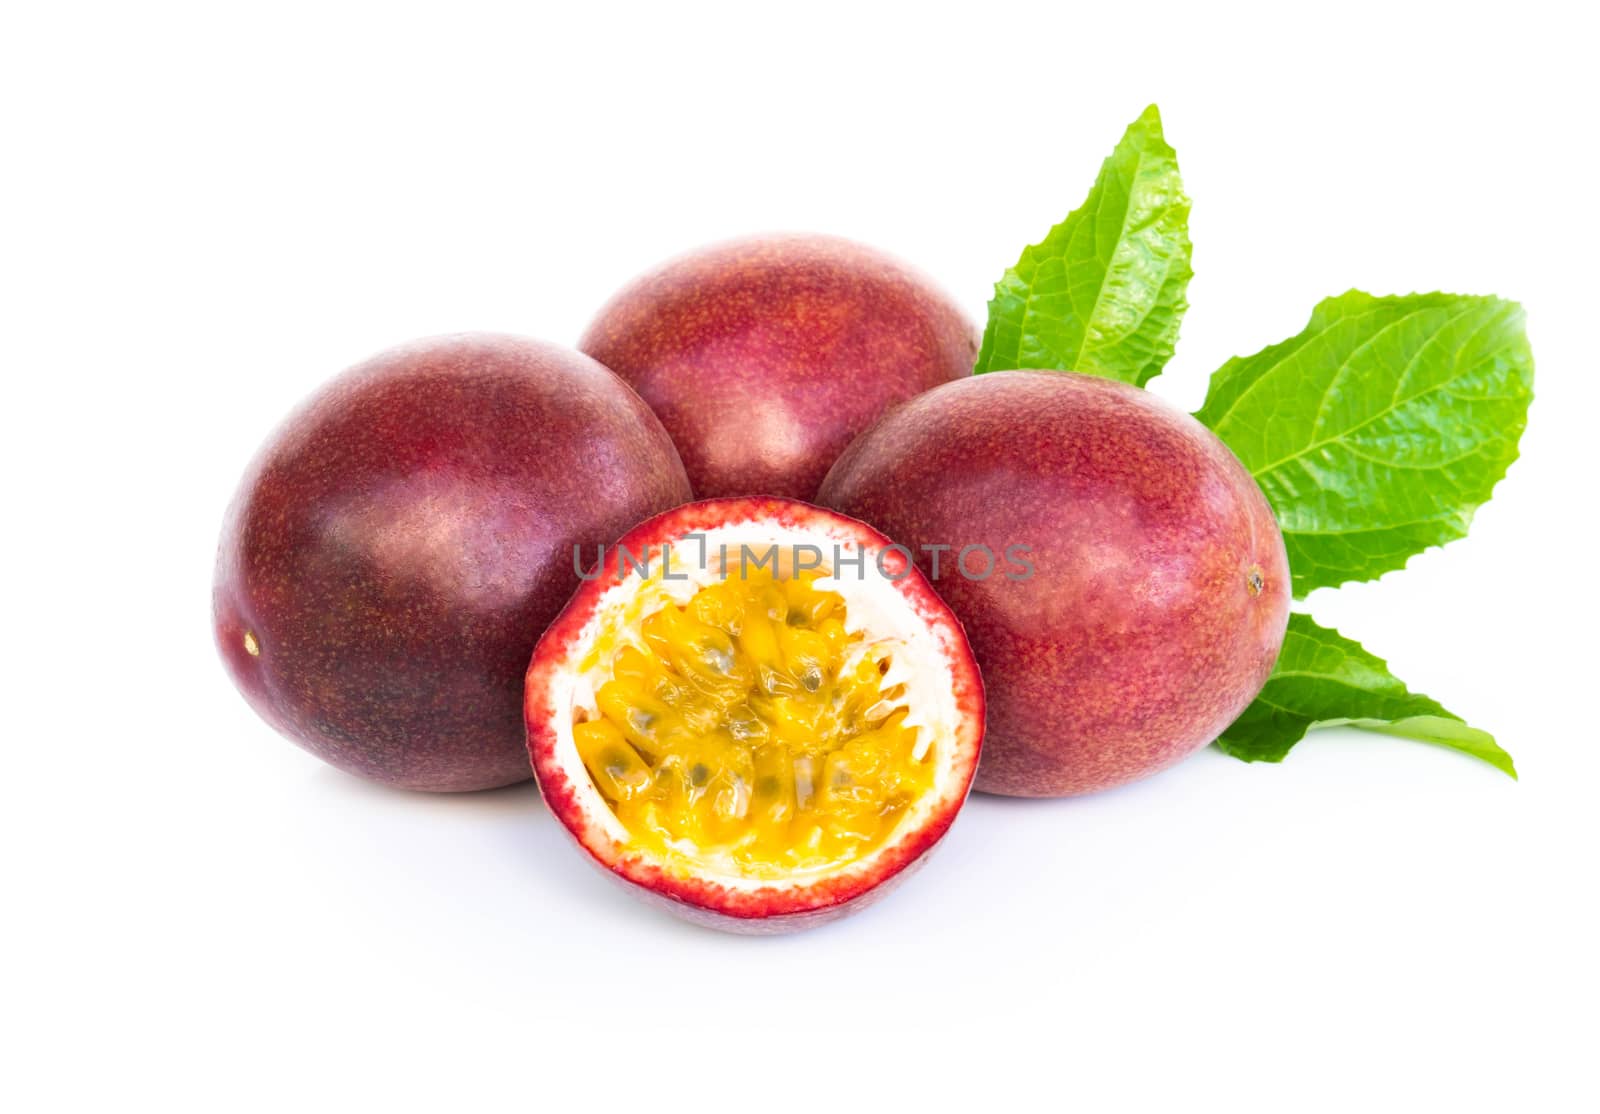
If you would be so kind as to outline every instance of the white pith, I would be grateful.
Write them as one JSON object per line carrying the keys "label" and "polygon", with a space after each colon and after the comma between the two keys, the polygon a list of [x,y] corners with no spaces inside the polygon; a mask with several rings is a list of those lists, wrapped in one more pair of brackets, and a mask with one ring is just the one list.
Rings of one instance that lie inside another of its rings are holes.
{"label": "white pith", "polygon": [[[609,676],[609,654],[595,655],[596,643],[623,627],[631,630],[666,602],[685,603],[696,591],[720,578],[716,557],[724,544],[732,558],[746,545],[759,554],[775,544],[786,555],[796,546],[816,546],[824,552],[824,569],[816,587],[837,593],[845,603],[847,632],[864,634],[864,652],[888,652],[891,661],[882,686],[886,691],[903,684],[906,692],[893,702],[908,709],[905,725],[918,731],[917,752],[933,751],[934,785],[905,812],[887,838],[871,852],[849,863],[784,876],[784,887],[871,870],[875,862],[923,827],[930,814],[951,797],[965,792],[965,771],[960,760],[958,737],[962,720],[951,656],[959,651],[948,628],[929,626],[897,584],[877,569],[874,553],[868,553],[859,573],[853,566],[830,569],[835,544],[846,557],[861,552],[855,536],[814,528],[783,527],[753,519],[703,531],[708,563],[701,567],[699,541],[678,543],[672,553],[672,580],[663,579],[660,559],[652,560],[648,582],[635,570],[600,594],[593,614],[574,640],[561,667],[551,673],[555,761],[571,781],[575,801],[587,825],[598,828],[623,855],[636,855],[671,869],[674,865],[633,840],[586,772],[571,729],[579,708],[590,718],[599,716],[593,693]],[[743,876],[730,858],[715,859],[696,849],[680,848],[693,861],[696,876],[739,890],[757,890],[774,886],[774,879]]]}

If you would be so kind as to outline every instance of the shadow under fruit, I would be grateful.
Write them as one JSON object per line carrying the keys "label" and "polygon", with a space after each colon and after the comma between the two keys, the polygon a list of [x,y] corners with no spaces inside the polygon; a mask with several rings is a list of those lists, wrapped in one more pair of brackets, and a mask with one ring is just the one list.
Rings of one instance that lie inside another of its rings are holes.
{"label": "shadow under fruit", "polygon": [[639,398],[606,369],[585,355],[540,342],[496,334],[428,339],[387,351],[339,376],[287,420],[253,461],[228,512],[218,553],[213,600],[216,639],[235,682],[257,712],[284,735],[341,769],[394,787],[461,792],[507,785],[531,777],[521,713],[524,672],[537,639],[577,586],[573,546],[592,554],[641,519],[689,499],[689,485],[669,437]]}

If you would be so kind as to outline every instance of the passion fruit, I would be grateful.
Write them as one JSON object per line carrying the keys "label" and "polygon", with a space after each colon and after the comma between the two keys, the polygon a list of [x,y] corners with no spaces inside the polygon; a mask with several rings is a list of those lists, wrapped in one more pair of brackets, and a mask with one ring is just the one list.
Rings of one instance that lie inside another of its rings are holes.
{"label": "passion fruit", "polygon": [[1017,796],[1065,796],[1109,788],[1162,770],[1215,738],[1257,694],[1273,667],[1286,627],[1291,592],[1284,544],[1272,512],[1251,476],[1225,446],[1198,422],[1145,391],[1112,381],[1073,373],[1013,371],[987,374],[935,389],[896,410],[846,450],[823,483],[818,501],[871,523],[911,549],[965,627],[987,682],[989,724],[978,790]]}
{"label": "passion fruit", "polygon": [[950,826],[967,795],[979,759],[984,717],[982,682],[960,625],[905,554],[866,524],[797,501],[748,498],[691,503],[640,524],[607,552],[540,640],[527,675],[525,712],[531,760],[547,804],[593,861],[636,891],[692,920],[731,931],[769,934],[830,921],[880,896],[924,857]]}
{"label": "passion fruit", "polygon": [[941,383],[970,375],[977,351],[977,330],[959,307],[924,277],[886,254],[846,240],[810,234],[752,238],[714,246],[671,261],[622,289],[599,313],[578,345],[628,381],[653,408],[673,437],[699,498],[772,494],[809,500],[838,453],[888,408]]}
{"label": "passion fruit", "polygon": [[470,335],[420,341],[383,353],[336,378],[275,433],[250,466],[228,513],[218,554],[214,594],[215,635],[234,681],[258,713],[283,734],[340,769],[399,788],[442,791],[486,789],[528,779],[531,774],[522,733],[521,681],[537,637],[578,584],[573,547],[601,545],[639,519],[691,498],[687,480],[666,432],[639,398],[597,361],[554,345],[506,336]]}

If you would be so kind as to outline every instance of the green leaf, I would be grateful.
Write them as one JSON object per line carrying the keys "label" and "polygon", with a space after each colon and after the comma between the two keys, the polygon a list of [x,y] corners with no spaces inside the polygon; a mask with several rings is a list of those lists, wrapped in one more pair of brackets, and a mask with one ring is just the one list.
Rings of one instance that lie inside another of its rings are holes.
{"label": "green leaf", "polygon": [[1024,250],[1018,263],[997,283],[975,372],[1017,368],[1071,370],[1098,375],[1142,386],[1160,371],[1172,355],[1186,304],[1185,291],[1192,273],[1187,225],[1190,203],[1183,192],[1175,154],[1163,138],[1158,110],[1153,104],[1133,123],[1104,165],[1085,203],[1049,232],[1043,241]]}
{"label": "green leaf", "polygon": [[1312,727],[1346,725],[1449,747],[1482,760],[1516,779],[1512,758],[1487,732],[1468,726],[1429,697],[1412,693],[1388,671],[1386,664],[1354,642],[1298,613],[1291,615],[1288,631],[1275,670],[1254,702],[1216,742],[1221,751],[1243,760],[1279,762]]}
{"label": "green leaf", "polygon": [[1401,568],[1421,550],[1464,536],[1476,508],[1486,501],[1516,455],[1532,395],[1533,363],[1520,305],[1498,299],[1434,293],[1382,298],[1353,291],[1319,303],[1303,333],[1251,356],[1232,359],[1213,375],[1205,404],[1196,416],[1226,442],[1259,481],[1284,531],[1296,595]]}

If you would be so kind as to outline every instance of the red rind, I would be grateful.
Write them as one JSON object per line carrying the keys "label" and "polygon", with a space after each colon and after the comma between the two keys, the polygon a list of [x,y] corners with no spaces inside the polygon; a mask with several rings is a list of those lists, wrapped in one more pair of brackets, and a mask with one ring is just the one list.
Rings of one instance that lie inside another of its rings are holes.
{"label": "red rind", "polygon": [[492,333],[421,339],[380,353],[332,380],[296,411],[267,442],[245,473],[221,531],[213,592],[214,630],[229,673],[248,702],[278,731],[339,769],[394,787],[437,792],[479,791],[529,779],[520,697],[533,642],[577,586],[571,550],[603,543],[640,518],[693,497],[668,433],[634,392],[593,358],[544,342]]}
{"label": "red rind", "polygon": [[928,546],[984,545],[995,554],[1023,544],[1034,573],[1029,577],[940,578],[938,589],[964,624],[975,655],[987,675],[989,720],[977,791],[1031,797],[1074,796],[1110,788],[1165,769],[1216,738],[1255,697],[1271,672],[1289,619],[1290,582],[1283,542],[1270,507],[1248,471],[1212,432],[1156,395],[1119,382],[1070,372],[1002,371],[941,386],[897,408],[843,453],[818,492],[818,502],[871,522],[927,560]]}
{"label": "red rind", "polygon": [[978,350],[978,332],[960,305],[912,267],[875,249],[836,237],[788,234],[756,236],[709,246],[669,261],[619,290],[590,323],[578,345],[632,385],[670,431],[698,497],[781,496],[812,499],[832,460],[887,410],[939,384],[969,376]]}
{"label": "red rind", "polygon": [[918,831],[894,844],[876,858],[870,872],[849,871],[807,882],[780,882],[738,891],[706,878],[674,876],[617,843],[581,806],[574,777],[588,778],[587,770],[566,770],[557,757],[556,716],[571,713],[555,706],[551,685],[570,659],[606,591],[624,578],[621,550],[637,553],[703,531],[754,519],[779,528],[821,530],[872,551],[889,549],[891,540],[866,524],[834,512],[790,499],[750,497],[694,502],[656,516],[634,528],[607,551],[603,568],[581,586],[538,643],[526,677],[525,710],[530,758],[546,804],[588,856],[605,871],[654,902],[691,921],[721,930],[752,934],[782,933],[825,923],[872,903],[913,870],[947,831],[969,793],[981,750],[984,718],[984,687],[961,624],[916,569],[894,584],[940,643],[952,671],[960,726],[956,746],[958,785],[944,795]]}

